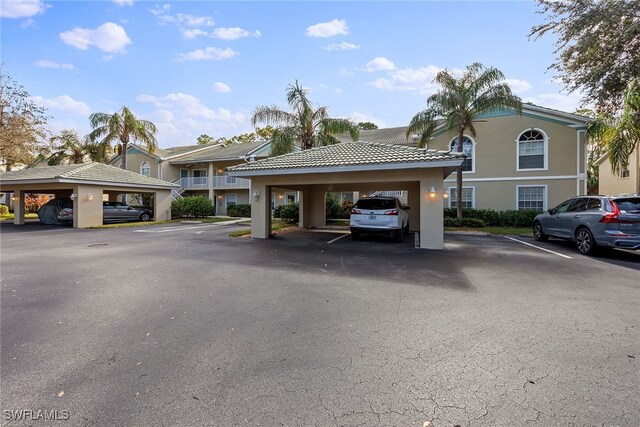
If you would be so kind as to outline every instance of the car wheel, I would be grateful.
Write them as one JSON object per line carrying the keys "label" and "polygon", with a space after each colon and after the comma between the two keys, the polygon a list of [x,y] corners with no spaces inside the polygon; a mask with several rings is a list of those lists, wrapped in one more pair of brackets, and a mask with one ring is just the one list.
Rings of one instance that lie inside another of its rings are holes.
{"label": "car wheel", "polygon": [[352,241],[353,240],[360,240],[360,233],[354,230],[351,230]]}
{"label": "car wheel", "polygon": [[402,228],[397,230],[394,237],[396,242],[402,242],[403,240],[403,230]]}
{"label": "car wheel", "polygon": [[535,240],[538,241],[546,241],[550,238],[543,231],[542,224],[538,221],[536,221],[533,225],[533,235]]}
{"label": "car wheel", "polygon": [[150,221],[151,218],[149,213],[142,213],[140,217],[140,221],[145,222]]}
{"label": "car wheel", "polygon": [[407,223],[404,229],[405,234],[408,234],[409,232],[409,223],[407,220]]}
{"label": "car wheel", "polygon": [[594,253],[596,249],[596,244],[593,237],[592,233],[586,228],[580,228],[576,233],[575,237],[576,241],[576,245],[579,252],[584,255],[590,255]]}

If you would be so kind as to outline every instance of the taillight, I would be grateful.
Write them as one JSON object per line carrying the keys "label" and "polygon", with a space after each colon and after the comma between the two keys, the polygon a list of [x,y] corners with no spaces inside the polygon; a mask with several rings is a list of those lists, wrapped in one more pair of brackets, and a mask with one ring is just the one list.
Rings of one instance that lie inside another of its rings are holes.
{"label": "taillight", "polygon": [[611,201],[610,202],[610,203],[613,209],[613,211],[604,215],[599,222],[602,223],[618,223],[620,222],[618,218],[620,211],[615,202]]}
{"label": "taillight", "polygon": [[351,214],[361,214],[361,211],[356,209],[352,209],[351,212]]}
{"label": "taillight", "polygon": [[398,211],[394,209],[394,210],[385,211],[384,214],[387,215],[396,215],[396,216],[398,215]]}

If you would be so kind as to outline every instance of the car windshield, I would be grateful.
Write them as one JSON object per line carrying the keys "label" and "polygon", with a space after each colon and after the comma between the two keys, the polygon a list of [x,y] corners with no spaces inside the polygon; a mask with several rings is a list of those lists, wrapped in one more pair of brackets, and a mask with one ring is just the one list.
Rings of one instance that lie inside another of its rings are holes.
{"label": "car windshield", "polygon": [[356,203],[355,208],[364,209],[377,210],[388,209],[392,209],[396,208],[395,200],[391,199],[361,199]]}
{"label": "car windshield", "polygon": [[640,198],[618,198],[613,200],[618,207],[621,212],[631,213],[636,214],[640,213]]}

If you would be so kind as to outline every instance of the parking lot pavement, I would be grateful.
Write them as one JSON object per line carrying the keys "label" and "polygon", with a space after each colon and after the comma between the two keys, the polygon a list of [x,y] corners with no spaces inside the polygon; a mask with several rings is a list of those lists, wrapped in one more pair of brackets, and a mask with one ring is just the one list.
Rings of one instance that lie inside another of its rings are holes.
{"label": "parking lot pavement", "polygon": [[128,228],[91,230],[37,228],[23,233],[1,225],[0,359],[3,410],[69,410],[67,425],[422,425],[427,420],[435,426],[504,425],[610,425],[637,426],[640,422],[638,378],[640,289],[637,254],[617,251],[601,257],[583,257],[562,242],[549,242],[539,246],[572,257],[566,258],[502,237],[446,235],[445,251],[414,250],[410,237],[398,244],[377,240],[352,242],[349,236],[328,244],[339,234],[297,231],[266,240],[227,238],[231,226],[167,233],[137,233]]}

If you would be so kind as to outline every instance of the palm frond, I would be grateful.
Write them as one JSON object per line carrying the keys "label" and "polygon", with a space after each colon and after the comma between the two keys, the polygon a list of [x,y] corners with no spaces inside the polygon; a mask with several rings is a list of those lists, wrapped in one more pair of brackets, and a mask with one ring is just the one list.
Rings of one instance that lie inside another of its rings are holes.
{"label": "palm frond", "polygon": [[272,139],[271,152],[270,156],[277,156],[287,154],[293,152],[296,144],[295,130],[291,128],[286,128],[282,129],[277,129],[273,132]]}

